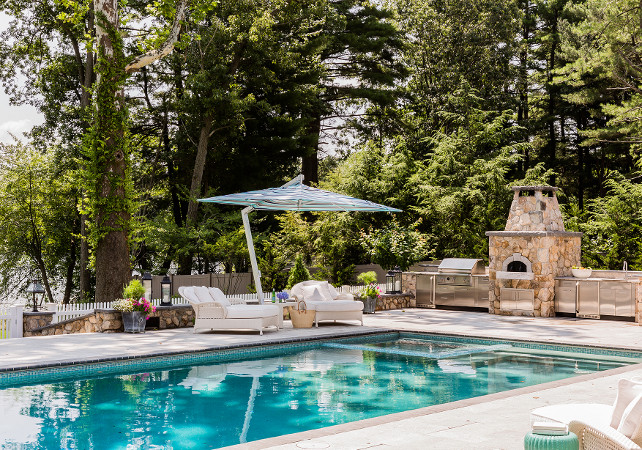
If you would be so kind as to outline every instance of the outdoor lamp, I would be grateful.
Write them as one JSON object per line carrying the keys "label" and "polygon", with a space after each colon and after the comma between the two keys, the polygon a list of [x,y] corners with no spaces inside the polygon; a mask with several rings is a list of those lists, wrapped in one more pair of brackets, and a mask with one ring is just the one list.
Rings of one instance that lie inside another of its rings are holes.
{"label": "outdoor lamp", "polygon": [[25,292],[32,294],[32,303],[33,307],[32,312],[38,312],[37,304],[40,303],[36,301],[36,295],[44,294],[45,290],[43,286],[36,280],[30,283]]}
{"label": "outdoor lamp", "polygon": [[144,273],[141,279],[143,287],[145,291],[145,299],[151,302],[152,298],[152,276],[150,272],[144,272]]}
{"label": "outdoor lamp", "polygon": [[396,266],[391,272],[393,273],[394,277],[394,293],[402,293],[402,272],[398,266]]}
{"label": "outdoor lamp", "polygon": [[161,306],[171,306],[171,302],[172,284],[171,280],[168,275],[165,275],[161,281]]}
{"label": "outdoor lamp", "polygon": [[386,273],[386,294],[390,294],[394,293],[395,283],[395,273],[391,270]]}

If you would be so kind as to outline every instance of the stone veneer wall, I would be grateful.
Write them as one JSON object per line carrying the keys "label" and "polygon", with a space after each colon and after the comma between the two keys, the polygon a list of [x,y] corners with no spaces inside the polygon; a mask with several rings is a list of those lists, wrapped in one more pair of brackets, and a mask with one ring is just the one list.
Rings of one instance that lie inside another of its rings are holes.
{"label": "stone veneer wall", "polygon": [[[555,276],[570,276],[572,265],[580,265],[581,251],[581,233],[555,232],[505,232],[487,232],[489,239],[489,312],[497,314],[514,315],[530,315],[546,317],[554,317]],[[502,288],[534,289],[534,299],[532,311],[506,311],[501,308],[500,293]],[[534,280],[502,279],[497,279],[496,275],[497,271],[501,271],[503,262],[515,253],[519,253],[531,262],[534,275]]]}
{"label": "stone veneer wall", "polygon": [[416,302],[413,294],[407,293],[401,294],[382,294],[377,300],[375,311],[390,310],[408,308],[416,306]]}
{"label": "stone veneer wall", "polygon": [[[103,309],[90,314],[51,325],[53,312],[25,313],[23,323],[24,337],[81,333],[102,332],[106,333],[113,332],[123,332],[123,327],[121,313],[113,310]],[[159,317],[159,329],[191,327],[194,323],[194,309],[189,305],[179,305],[167,307],[159,307],[150,317]]]}
{"label": "stone veneer wall", "polygon": [[416,297],[417,273],[413,272],[403,272],[402,275],[402,291],[405,293],[410,293],[415,299]]}

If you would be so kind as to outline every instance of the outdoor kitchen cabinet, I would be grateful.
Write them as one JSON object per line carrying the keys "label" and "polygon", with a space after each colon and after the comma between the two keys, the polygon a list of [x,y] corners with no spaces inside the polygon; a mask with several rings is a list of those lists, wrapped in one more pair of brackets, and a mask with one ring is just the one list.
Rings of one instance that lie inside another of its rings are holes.
{"label": "outdoor kitchen cabinet", "polygon": [[577,282],[573,280],[557,280],[556,284],[555,301],[556,311],[562,313],[576,314]]}
{"label": "outdoor kitchen cabinet", "polygon": [[634,284],[628,282],[612,281],[601,281],[599,291],[600,299],[599,312],[601,315],[620,316],[626,316],[630,317],[635,315],[634,302]]}
{"label": "outdoor kitchen cabinet", "polygon": [[600,301],[599,297],[600,289],[600,281],[593,281],[583,280],[578,282],[578,298],[577,311],[578,315],[583,316],[597,317],[600,313],[599,307]]}

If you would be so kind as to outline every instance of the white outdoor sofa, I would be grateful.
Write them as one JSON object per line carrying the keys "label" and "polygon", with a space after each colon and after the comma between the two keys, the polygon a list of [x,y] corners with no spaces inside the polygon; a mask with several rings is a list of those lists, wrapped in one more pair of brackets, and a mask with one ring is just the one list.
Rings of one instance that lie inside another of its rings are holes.
{"label": "white outdoor sofa", "polygon": [[364,304],[360,301],[355,301],[353,295],[348,293],[338,293],[333,286],[326,281],[309,280],[297,284],[292,287],[290,294],[292,298],[305,301],[307,309],[316,311],[315,316],[315,326],[318,327],[318,322],[323,321],[332,320],[336,322],[338,320],[358,320],[363,326],[363,310]]}
{"label": "white outdoor sofa", "polygon": [[277,305],[247,305],[244,299],[230,297],[226,297],[220,289],[212,287],[196,286],[183,286],[178,289],[179,294],[191,304],[195,312],[194,333],[199,329],[215,330],[226,329],[255,329],[263,336],[263,329],[272,326],[279,329],[279,315],[281,311]]}

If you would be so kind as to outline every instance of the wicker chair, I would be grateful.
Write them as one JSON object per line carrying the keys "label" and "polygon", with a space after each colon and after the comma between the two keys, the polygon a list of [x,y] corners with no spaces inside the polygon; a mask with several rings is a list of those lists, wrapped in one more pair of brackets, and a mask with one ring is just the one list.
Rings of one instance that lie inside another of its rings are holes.
{"label": "wicker chair", "polygon": [[260,335],[263,335],[263,329],[272,326],[278,329],[280,309],[275,305],[247,305],[243,299],[227,297],[219,289],[199,286],[183,286],[178,289],[179,294],[191,304],[195,312],[194,333],[198,329],[216,330],[221,329],[254,329],[259,331]]}
{"label": "wicker chair", "polygon": [[569,430],[577,435],[579,439],[579,450],[639,450],[642,448],[633,441],[642,442],[642,436],[634,436],[630,439],[613,428],[606,425],[588,424],[582,421],[572,420],[569,424]]}

